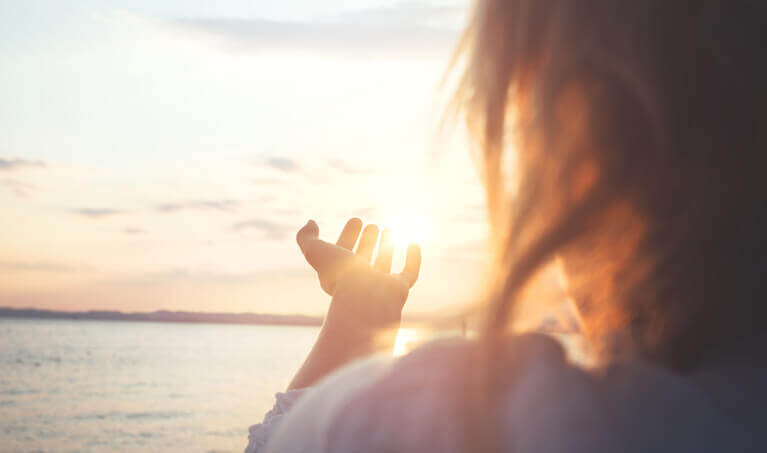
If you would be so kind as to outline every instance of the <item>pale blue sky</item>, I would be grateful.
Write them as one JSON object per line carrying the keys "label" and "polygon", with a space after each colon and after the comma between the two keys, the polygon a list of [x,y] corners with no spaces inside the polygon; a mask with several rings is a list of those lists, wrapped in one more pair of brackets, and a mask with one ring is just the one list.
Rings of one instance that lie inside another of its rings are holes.
{"label": "pale blue sky", "polygon": [[[481,190],[459,133],[435,138],[445,96],[438,86],[465,16],[466,2],[282,1],[0,1],[0,207],[0,305],[73,309],[96,308],[131,310],[175,309],[322,313],[325,300],[293,244],[293,232],[311,216],[330,240],[351,214],[370,221],[421,230],[425,258],[423,277],[410,304],[413,311],[426,311],[468,300],[477,284],[484,228]],[[415,212],[414,228],[404,219]],[[445,280],[461,281],[446,289]]]}

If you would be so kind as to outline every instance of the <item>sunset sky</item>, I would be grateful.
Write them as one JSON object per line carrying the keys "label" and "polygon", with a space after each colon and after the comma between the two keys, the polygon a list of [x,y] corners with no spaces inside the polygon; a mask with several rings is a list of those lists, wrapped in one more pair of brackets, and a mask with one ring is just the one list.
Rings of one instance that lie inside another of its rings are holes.
{"label": "sunset sky", "polygon": [[461,132],[438,131],[446,93],[439,85],[466,13],[467,2],[400,2],[361,0],[237,0],[166,2],[143,0],[0,1],[0,278],[0,306],[31,307],[65,310],[103,309],[128,311],[177,310],[322,314],[328,301],[295,244],[294,233],[311,217],[319,223],[323,239],[334,240],[348,216],[398,228],[401,240],[419,239],[424,257],[421,279],[414,289],[407,310],[422,313],[465,302],[475,294],[484,261],[485,213],[481,188]]}

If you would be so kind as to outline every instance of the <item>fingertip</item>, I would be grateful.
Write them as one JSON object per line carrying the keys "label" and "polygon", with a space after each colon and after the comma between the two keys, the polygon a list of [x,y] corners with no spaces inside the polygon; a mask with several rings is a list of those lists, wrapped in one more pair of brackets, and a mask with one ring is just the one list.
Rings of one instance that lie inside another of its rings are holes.
{"label": "fingertip", "polygon": [[358,217],[352,217],[347,221],[347,225],[352,225],[361,228],[362,224],[363,226],[363,221]]}
{"label": "fingertip", "polygon": [[407,248],[406,255],[406,263],[410,261],[411,267],[415,267],[417,273],[420,266],[422,257],[421,256],[421,250],[420,246],[416,243],[410,243]]}
{"label": "fingertip", "polygon": [[367,225],[366,225],[363,231],[363,232],[367,231],[371,233],[373,232],[378,233],[379,229],[379,227],[375,224],[369,224]]}
{"label": "fingertip", "polygon": [[374,247],[378,240],[380,229],[376,224],[368,224],[363,228],[362,233],[362,237],[367,241],[372,241]]}
{"label": "fingertip", "polygon": [[362,227],[362,221],[358,218],[350,218],[346,223],[336,242],[337,245],[351,251],[354,246],[360,234]]}
{"label": "fingertip", "polygon": [[310,219],[296,234],[296,240],[299,246],[303,247],[303,241],[311,237],[318,237],[319,232],[319,228],[316,222]]}
{"label": "fingertip", "polygon": [[408,281],[411,288],[414,285],[418,278],[420,272],[421,260],[421,247],[416,243],[411,243],[407,246],[405,265],[402,274]]}
{"label": "fingertip", "polygon": [[357,247],[356,254],[361,257],[368,263],[371,259],[378,240],[379,229],[377,225],[373,224],[367,224],[363,230]]}
{"label": "fingertip", "polygon": [[394,247],[394,242],[391,229],[387,228],[384,228],[381,233],[378,251],[374,266],[376,269],[382,272],[389,273],[391,269]]}

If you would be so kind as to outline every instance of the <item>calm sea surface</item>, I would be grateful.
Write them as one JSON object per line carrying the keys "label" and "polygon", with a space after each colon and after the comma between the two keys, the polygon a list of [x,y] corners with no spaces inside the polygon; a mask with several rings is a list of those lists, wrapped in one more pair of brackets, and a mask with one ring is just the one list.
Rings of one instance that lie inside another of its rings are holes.
{"label": "calm sea surface", "polygon": [[312,345],[317,329],[310,327],[45,320],[0,319],[0,451],[242,451],[247,444],[247,426],[259,421],[273,403],[273,393],[283,389]]}

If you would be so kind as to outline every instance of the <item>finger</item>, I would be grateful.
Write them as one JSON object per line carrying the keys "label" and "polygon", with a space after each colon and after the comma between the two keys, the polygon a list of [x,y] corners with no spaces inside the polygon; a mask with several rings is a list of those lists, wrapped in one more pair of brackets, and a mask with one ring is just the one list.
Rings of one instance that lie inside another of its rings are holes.
{"label": "finger", "polygon": [[348,252],[339,248],[334,245],[318,239],[319,230],[318,225],[311,219],[306,225],[299,230],[296,236],[297,242],[308,263],[318,272],[326,270],[332,263],[338,259],[339,252]]}
{"label": "finger", "polygon": [[393,253],[393,249],[394,247],[392,233],[390,229],[386,228],[382,232],[377,256],[375,261],[374,268],[379,271],[389,273],[391,269]]}
{"label": "finger", "polygon": [[364,229],[360,238],[356,253],[359,256],[366,262],[370,262],[374,250],[377,242],[379,230],[377,226],[373,224],[369,224]]}
{"label": "finger", "polygon": [[296,235],[296,240],[302,252],[305,256],[307,253],[308,246],[312,240],[318,239],[319,232],[319,228],[314,220],[309,220],[306,225],[299,230]]}
{"label": "finger", "polygon": [[337,245],[346,249],[352,250],[360,234],[363,223],[359,218],[351,218],[344,227],[340,235],[336,244]]}
{"label": "finger", "polygon": [[406,254],[406,259],[404,268],[400,276],[408,282],[409,288],[413,286],[417,280],[419,275],[421,263],[421,251],[419,246],[413,243],[408,246]]}

